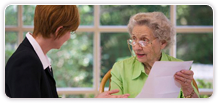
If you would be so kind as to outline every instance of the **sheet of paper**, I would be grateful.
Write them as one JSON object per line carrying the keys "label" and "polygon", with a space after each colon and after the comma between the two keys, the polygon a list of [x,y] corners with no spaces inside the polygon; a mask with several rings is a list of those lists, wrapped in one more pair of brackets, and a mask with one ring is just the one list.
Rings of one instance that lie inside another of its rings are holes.
{"label": "sheet of paper", "polygon": [[175,81],[174,76],[175,73],[182,70],[189,70],[193,61],[156,61],[153,66],[145,83],[142,89],[141,93],[140,93],[135,97],[138,98],[177,98],[179,94],[181,86],[178,82]]}

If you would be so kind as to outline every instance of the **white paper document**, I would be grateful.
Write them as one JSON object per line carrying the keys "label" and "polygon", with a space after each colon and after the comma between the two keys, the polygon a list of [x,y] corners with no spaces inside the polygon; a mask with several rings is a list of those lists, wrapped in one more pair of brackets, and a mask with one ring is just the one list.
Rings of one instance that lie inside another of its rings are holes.
{"label": "white paper document", "polygon": [[156,61],[153,66],[145,83],[143,87],[141,92],[135,97],[138,98],[177,98],[179,94],[181,86],[178,82],[175,81],[174,76],[176,72],[183,70],[189,70],[193,61]]}

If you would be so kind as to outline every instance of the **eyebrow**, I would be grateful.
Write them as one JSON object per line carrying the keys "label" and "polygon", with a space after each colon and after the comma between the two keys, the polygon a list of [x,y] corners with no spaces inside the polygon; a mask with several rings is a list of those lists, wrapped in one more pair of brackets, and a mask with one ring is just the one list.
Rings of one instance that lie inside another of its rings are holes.
{"label": "eyebrow", "polygon": [[[148,35],[145,35],[143,34],[139,37],[148,37]],[[136,35],[132,34],[131,37]]]}

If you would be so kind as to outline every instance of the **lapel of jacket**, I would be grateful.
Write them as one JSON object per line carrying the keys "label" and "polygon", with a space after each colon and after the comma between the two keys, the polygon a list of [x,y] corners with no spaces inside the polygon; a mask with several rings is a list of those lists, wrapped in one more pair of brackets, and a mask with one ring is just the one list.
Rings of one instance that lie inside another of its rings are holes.
{"label": "lapel of jacket", "polygon": [[[22,43],[22,45],[26,46],[27,47],[32,49],[35,53],[35,56],[36,54],[39,60],[40,60],[37,54],[32,46],[27,38],[25,36],[25,38]],[[48,66],[45,70],[46,74],[49,75],[49,76],[52,80],[54,83],[55,84],[56,84],[55,80],[53,76],[53,74],[49,69],[49,68]],[[42,69],[44,69],[43,66],[42,64]]]}

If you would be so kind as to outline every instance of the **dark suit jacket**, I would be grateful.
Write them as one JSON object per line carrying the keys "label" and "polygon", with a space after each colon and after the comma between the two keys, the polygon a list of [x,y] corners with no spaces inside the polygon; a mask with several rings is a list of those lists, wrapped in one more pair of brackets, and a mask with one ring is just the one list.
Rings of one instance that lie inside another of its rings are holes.
{"label": "dark suit jacket", "polygon": [[12,56],[11,56],[6,65],[5,72],[5,92],[8,97],[17,98],[56,98],[58,97],[56,89],[56,84],[54,79],[48,68],[44,70],[41,62],[39,58],[27,38],[24,39],[24,40],[19,46]]}

